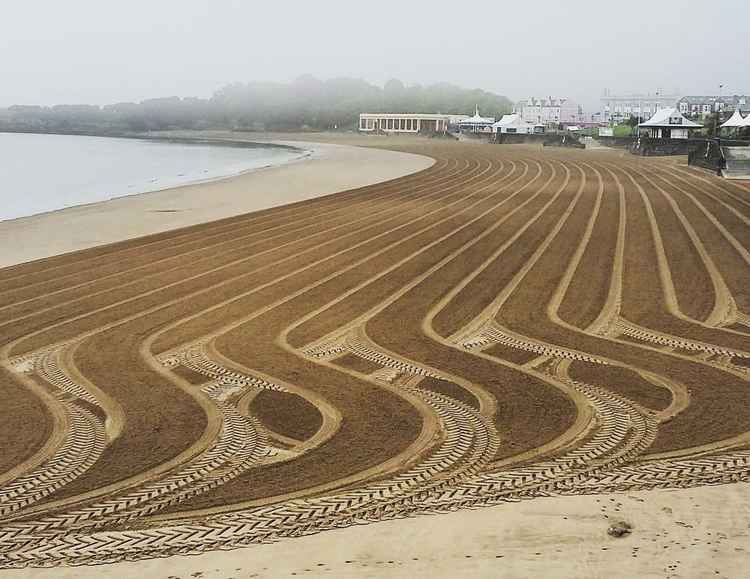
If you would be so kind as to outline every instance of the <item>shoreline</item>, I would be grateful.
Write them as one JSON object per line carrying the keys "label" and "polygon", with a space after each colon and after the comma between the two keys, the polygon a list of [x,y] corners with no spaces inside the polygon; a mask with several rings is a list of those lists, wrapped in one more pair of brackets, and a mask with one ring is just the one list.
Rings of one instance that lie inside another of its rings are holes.
{"label": "shoreline", "polygon": [[[258,148],[271,148],[282,149],[297,156],[274,163],[251,167],[237,171],[211,177],[193,179],[177,184],[118,195],[101,200],[55,208],[35,213],[0,220],[0,225],[13,221],[41,216],[65,210],[104,203],[118,199],[154,193],[189,186],[220,181],[237,177],[257,171],[274,167],[278,167],[304,160],[314,153],[308,147],[304,148],[270,142],[266,143],[245,141],[228,141],[220,139],[148,136],[123,136],[73,135],[50,133],[45,136],[57,135],[62,136],[82,136],[92,138],[138,140],[142,141],[173,144],[245,148],[249,149]],[[40,134],[38,133],[12,133],[16,134]]]}
{"label": "shoreline", "polygon": [[214,183],[232,179],[264,170],[285,166],[289,164],[304,161],[314,153],[313,151],[300,149],[300,155],[277,164],[268,164],[218,176],[198,179],[175,185],[171,185],[160,188],[118,195],[104,200],[95,201],[67,206],[37,213],[4,219],[0,219],[0,234],[2,234],[2,225],[16,221],[35,218],[63,211],[99,205],[121,199],[132,198],[168,191],[185,187]]}
{"label": "shoreline", "polygon": [[[426,169],[435,161],[425,156],[337,144],[274,140],[267,144],[301,151],[298,156],[283,163],[256,167],[238,173],[151,191],[140,192],[6,220],[0,222],[0,268],[16,265],[75,251],[189,226],[331,194],[396,178]],[[232,143],[233,147],[267,143],[255,141],[227,140],[198,134],[197,139],[190,137],[158,136],[153,139],[179,139],[184,142],[210,141],[219,145]]]}

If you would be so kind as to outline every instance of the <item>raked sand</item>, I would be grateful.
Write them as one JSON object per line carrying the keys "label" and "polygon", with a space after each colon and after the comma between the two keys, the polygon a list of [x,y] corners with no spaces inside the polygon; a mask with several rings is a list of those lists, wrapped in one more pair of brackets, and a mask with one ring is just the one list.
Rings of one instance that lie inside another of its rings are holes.
{"label": "raked sand", "polygon": [[117,198],[102,202],[67,208],[38,215],[0,222],[0,268],[12,265],[132,238],[202,223],[346,190],[400,177],[430,167],[434,161],[428,157],[384,150],[343,145],[285,141],[281,144],[296,146],[308,152],[297,160],[287,164],[257,170],[226,179]]}
{"label": "raked sand", "polygon": [[[380,522],[235,550],[103,566],[0,571],[0,579],[169,579],[244,579],[252,577],[419,578],[563,578],[750,577],[750,483],[667,491],[661,490],[590,496],[552,497],[446,514]],[[222,181],[130,197],[0,224],[0,266],[210,220],[397,177],[430,166],[430,159],[385,151],[342,146],[295,143],[314,152],[311,159]],[[632,525],[632,535],[617,539],[606,534],[609,524],[622,520]]]}

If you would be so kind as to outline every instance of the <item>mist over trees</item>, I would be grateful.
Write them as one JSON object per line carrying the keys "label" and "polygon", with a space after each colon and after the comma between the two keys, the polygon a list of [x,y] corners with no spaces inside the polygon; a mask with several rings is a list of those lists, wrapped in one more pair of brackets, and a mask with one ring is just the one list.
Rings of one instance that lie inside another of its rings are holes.
{"label": "mist over trees", "polygon": [[395,78],[381,87],[357,79],[341,78],[322,81],[310,76],[302,76],[289,83],[256,82],[231,84],[220,89],[209,99],[172,97],[151,99],[136,103],[120,103],[103,106],[89,105],[59,105],[51,107],[16,105],[0,110],[0,130],[15,131],[102,134],[122,134],[157,130],[180,129],[284,130],[310,130],[355,129],[360,112],[392,112],[472,114],[476,104],[484,116],[499,116],[510,111],[513,105],[506,97],[478,89],[465,89],[446,83],[427,86],[415,85],[408,86]]}

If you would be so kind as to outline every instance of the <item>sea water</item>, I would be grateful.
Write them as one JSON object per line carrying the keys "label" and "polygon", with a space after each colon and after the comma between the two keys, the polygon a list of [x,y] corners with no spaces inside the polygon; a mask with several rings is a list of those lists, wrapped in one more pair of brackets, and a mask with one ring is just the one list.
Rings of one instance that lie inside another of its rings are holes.
{"label": "sea water", "polygon": [[196,182],[224,177],[263,167],[282,164],[300,157],[303,152],[296,149],[257,144],[231,146],[211,143],[58,135],[0,133],[0,220],[13,219],[77,205],[88,204],[122,196],[158,190]]}

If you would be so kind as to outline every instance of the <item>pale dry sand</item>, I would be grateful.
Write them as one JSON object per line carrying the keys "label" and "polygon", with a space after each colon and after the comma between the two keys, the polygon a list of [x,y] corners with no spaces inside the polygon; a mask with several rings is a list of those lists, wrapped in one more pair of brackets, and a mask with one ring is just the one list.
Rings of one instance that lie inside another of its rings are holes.
{"label": "pale dry sand", "polygon": [[[750,576],[750,484],[741,484],[670,491],[651,491],[604,495],[544,498],[476,510],[391,521],[321,533],[317,535],[205,555],[90,567],[18,570],[0,572],[2,579],[166,579],[170,578],[235,579],[288,577],[371,578],[377,577],[446,579],[457,577],[486,578],[708,578],[738,578]],[[632,534],[616,540],[605,532],[611,522],[623,520],[633,525]]]}
{"label": "pale dry sand", "polygon": [[8,221],[0,222],[0,267],[7,266],[118,241],[192,225],[350,189],[400,177],[430,167],[434,161],[424,156],[346,145],[285,141],[280,143],[299,147],[310,152],[303,158],[284,165],[256,170],[242,175],[221,180],[119,198]]}

